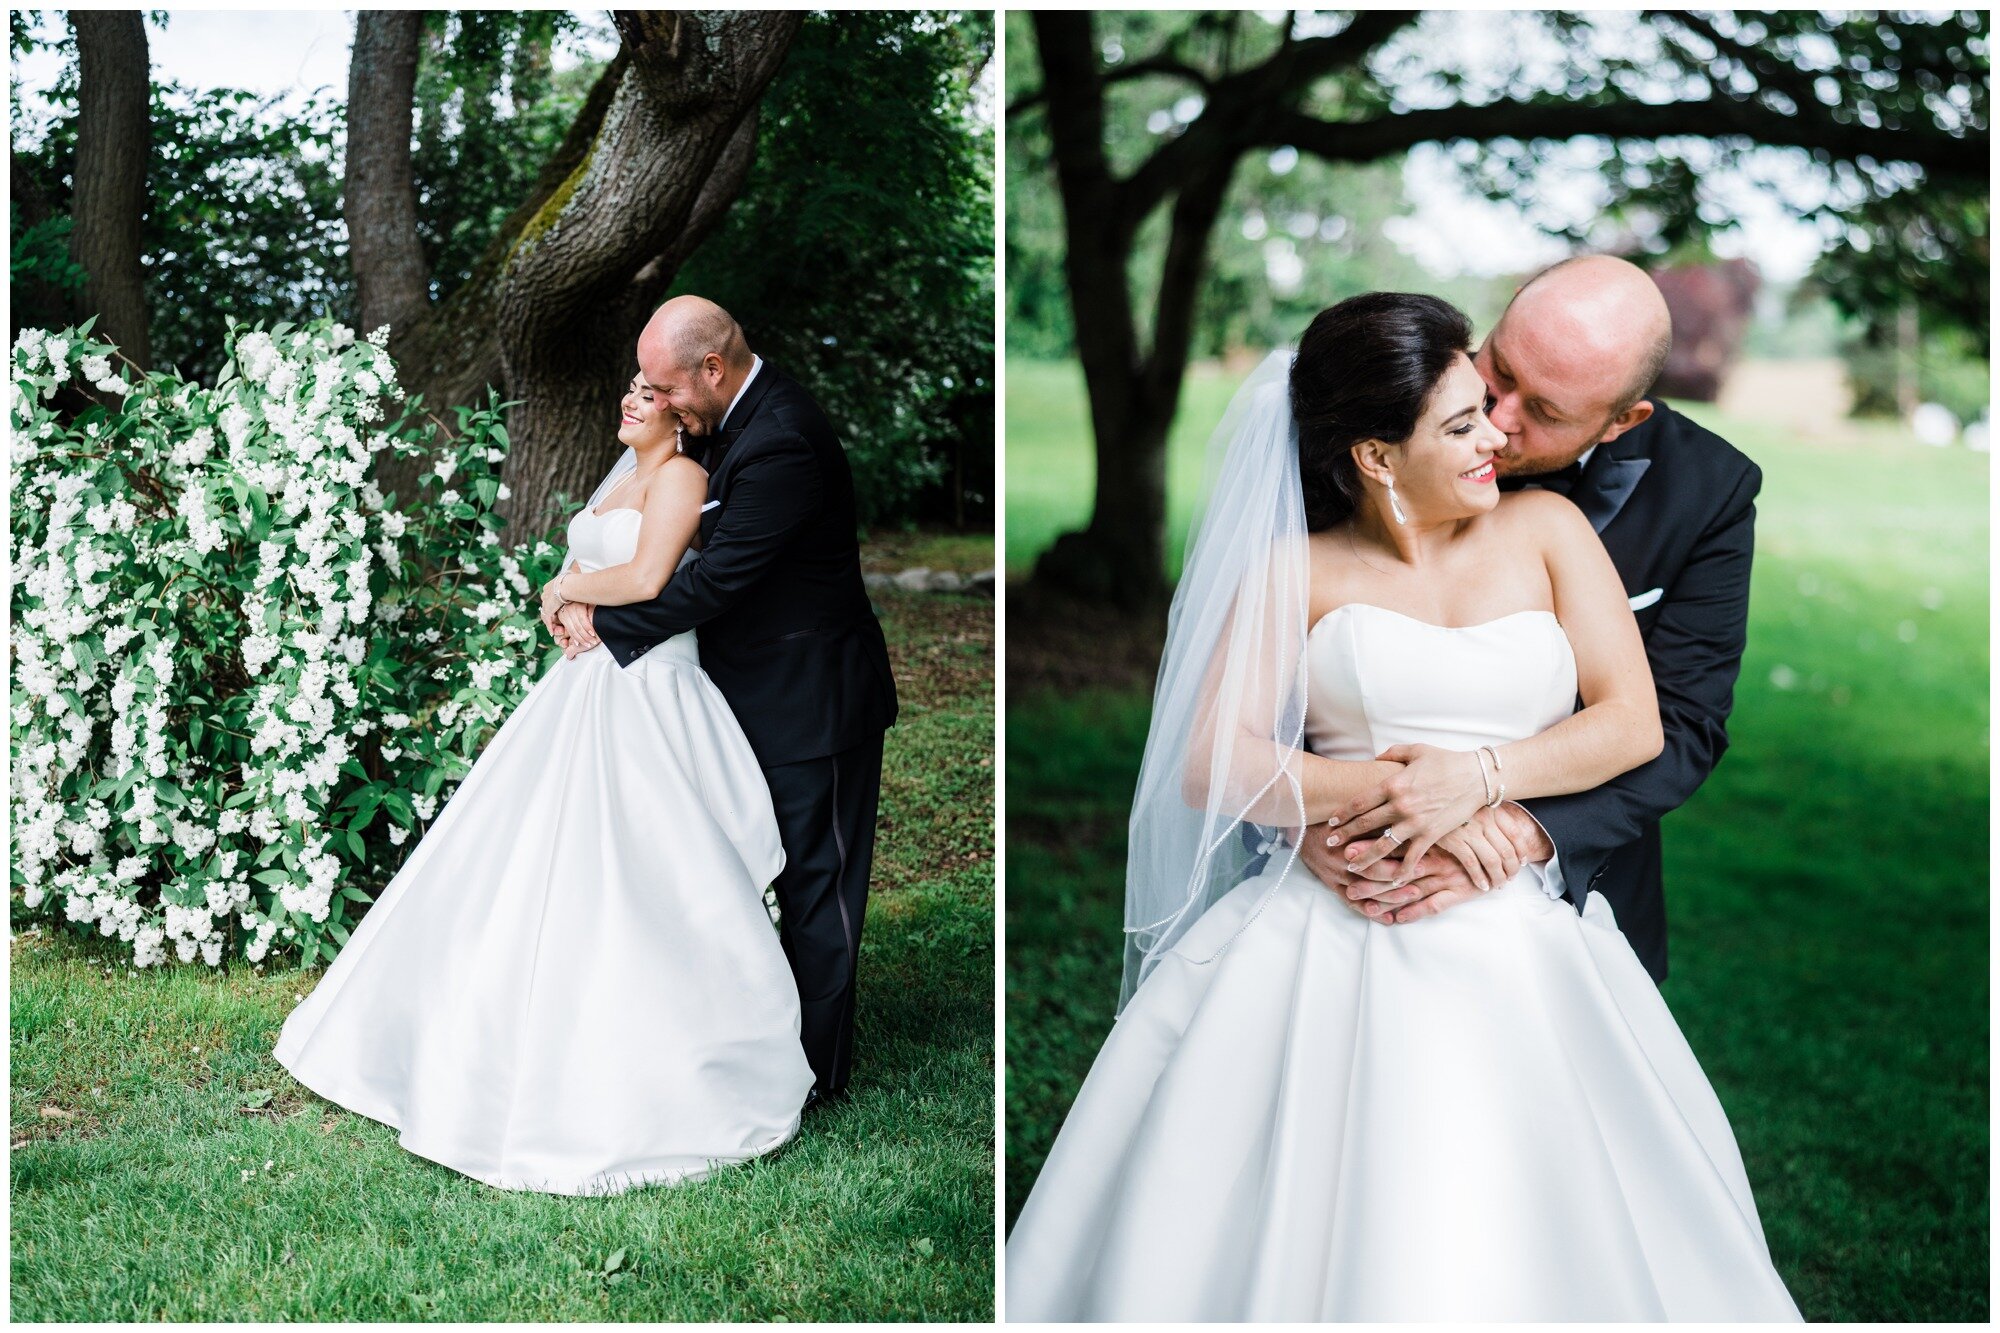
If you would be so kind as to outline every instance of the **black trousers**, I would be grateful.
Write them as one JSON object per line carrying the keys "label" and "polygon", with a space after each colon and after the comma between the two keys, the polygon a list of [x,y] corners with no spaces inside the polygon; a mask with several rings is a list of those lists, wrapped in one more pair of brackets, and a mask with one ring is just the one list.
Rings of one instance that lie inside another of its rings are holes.
{"label": "black trousers", "polygon": [[851,1071],[857,963],[871,867],[884,742],[880,738],[827,757],[765,768],[787,864],[773,885],[780,910],[781,943],[797,983],[802,1012],[801,1041],[821,1095],[837,1095],[845,1090]]}

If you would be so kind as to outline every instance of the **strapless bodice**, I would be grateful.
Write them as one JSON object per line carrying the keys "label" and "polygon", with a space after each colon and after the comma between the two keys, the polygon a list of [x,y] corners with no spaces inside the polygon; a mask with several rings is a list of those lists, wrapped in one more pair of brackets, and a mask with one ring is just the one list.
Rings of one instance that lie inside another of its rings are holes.
{"label": "strapless bodice", "polygon": [[642,514],[638,509],[618,508],[599,515],[586,506],[573,515],[568,526],[568,538],[571,555],[589,572],[629,562],[635,553]]}
{"label": "strapless bodice", "polygon": [[1366,760],[1398,744],[1427,744],[1460,750],[1515,741],[1547,729],[1575,711],[1576,665],[1565,633],[1552,612],[1531,609],[1467,627],[1443,627],[1366,603],[1347,603],[1315,622],[1307,636],[1307,745],[1314,753],[1333,759]]}
{"label": "strapless bodice", "polygon": [[[642,516],[641,510],[629,508],[618,508],[599,514],[584,506],[568,521],[567,534],[570,556],[588,573],[629,562],[635,554]],[[670,660],[698,663],[697,634],[689,631],[664,641],[645,656],[649,659]],[[696,555],[692,549],[683,554],[679,566],[684,566]]]}

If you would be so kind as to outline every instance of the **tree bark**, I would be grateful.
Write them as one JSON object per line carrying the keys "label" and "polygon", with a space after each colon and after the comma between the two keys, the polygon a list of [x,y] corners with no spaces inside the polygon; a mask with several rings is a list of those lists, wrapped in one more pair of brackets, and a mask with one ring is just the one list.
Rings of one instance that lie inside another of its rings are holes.
{"label": "tree bark", "polygon": [[358,15],[350,66],[343,212],[346,221],[362,331],[372,331],[385,324],[397,329],[429,308],[429,272],[419,240],[412,158],[413,98],[423,17],[421,11],[361,11]]}
{"label": "tree bark", "polygon": [[495,313],[509,397],[520,401],[509,423],[516,450],[508,465],[510,533],[520,537],[540,530],[555,516],[557,494],[585,495],[617,456],[616,403],[632,370],[636,337],[686,258],[726,212],[747,174],[756,143],[756,103],[780,65],[803,18],[798,12],[677,13],[644,11],[616,14],[626,67],[586,153],[537,214],[522,227],[506,259]]}
{"label": "tree bark", "polygon": [[140,12],[82,10],[69,13],[77,39],[79,109],[74,173],[72,255],[87,275],[83,296],[84,312],[99,315],[94,335],[116,344],[126,358],[142,368],[151,368],[148,314],[141,254],[150,140],[148,44]]}

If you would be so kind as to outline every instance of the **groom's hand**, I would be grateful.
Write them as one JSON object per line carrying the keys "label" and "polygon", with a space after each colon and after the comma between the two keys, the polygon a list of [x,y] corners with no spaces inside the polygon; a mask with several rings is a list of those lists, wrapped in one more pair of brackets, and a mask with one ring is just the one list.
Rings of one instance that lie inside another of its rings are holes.
{"label": "groom's hand", "polygon": [[597,647],[600,641],[594,630],[592,616],[593,608],[590,604],[571,602],[563,605],[557,613],[557,619],[560,630],[557,641],[564,646],[566,661]]}
{"label": "groom's hand", "polygon": [[[1320,823],[1307,828],[1298,855],[1310,871],[1346,905],[1371,920],[1387,921],[1392,909],[1377,896],[1377,891],[1389,890],[1388,880],[1400,871],[1401,859],[1379,861],[1370,867],[1366,875],[1354,871],[1340,853],[1326,846],[1327,825]],[[1378,885],[1369,877],[1378,873],[1385,878]],[[1403,893],[1413,887],[1406,885]]]}
{"label": "groom's hand", "polygon": [[[1479,895],[1482,891],[1457,859],[1434,851],[1426,854],[1419,868],[1419,875],[1396,890],[1390,884],[1400,873],[1400,864],[1387,861],[1377,862],[1359,877],[1363,881],[1358,891],[1384,906],[1390,922],[1402,925],[1435,914]],[[1556,852],[1539,823],[1516,803],[1509,802],[1478,817],[1491,822],[1494,832],[1511,842],[1521,863],[1546,863]],[[1348,855],[1360,857],[1372,850],[1366,843],[1347,849]]]}

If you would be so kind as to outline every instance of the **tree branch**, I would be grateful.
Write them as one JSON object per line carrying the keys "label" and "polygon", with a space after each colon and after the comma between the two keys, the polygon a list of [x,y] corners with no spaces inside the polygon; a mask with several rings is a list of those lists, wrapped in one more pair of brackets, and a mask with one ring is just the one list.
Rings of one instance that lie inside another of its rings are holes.
{"label": "tree branch", "polygon": [[1789,98],[1802,114],[1819,105],[1812,76],[1736,39],[1726,37],[1701,15],[1687,11],[1644,11],[1642,18],[1667,20],[1687,32],[1698,36],[1715,48],[1718,57],[1734,61],[1757,80],[1761,90],[1777,91]]}
{"label": "tree branch", "polygon": [[1145,394],[1169,405],[1176,403],[1192,340],[1203,275],[1209,256],[1209,239],[1233,174],[1235,158],[1184,187],[1177,197],[1156,300],[1152,345],[1142,373]]}
{"label": "tree branch", "polygon": [[1232,159],[1246,147],[1264,139],[1260,124],[1275,115],[1287,114],[1285,109],[1316,82],[1362,64],[1374,51],[1417,16],[1415,11],[1361,10],[1341,33],[1282,44],[1268,60],[1215,83],[1203,114],[1181,136],[1162,146],[1116,189],[1123,224],[1133,229],[1169,194],[1222,159]]}
{"label": "tree branch", "polygon": [[[1099,72],[1100,88],[1151,76],[1162,76],[1176,78],[1189,82],[1206,91],[1213,88],[1214,82],[1206,72],[1163,53],[1128,65],[1121,65]],[[1008,106],[1006,114],[1010,117],[1047,102],[1047,92],[1045,87],[1025,93]]]}
{"label": "tree branch", "polygon": [[1844,160],[1866,158],[1914,164],[1937,176],[1985,180],[1988,174],[1986,139],[1864,127],[1786,116],[1756,102],[1708,99],[1655,105],[1621,102],[1596,106],[1507,102],[1412,111],[1353,123],[1328,122],[1287,110],[1266,119],[1248,147],[1291,146],[1329,161],[1364,162],[1395,154],[1421,143],[1460,140],[1563,140],[1581,136],[1653,140],[1679,135],[1709,138],[1747,137],[1766,144],[1822,151]]}

